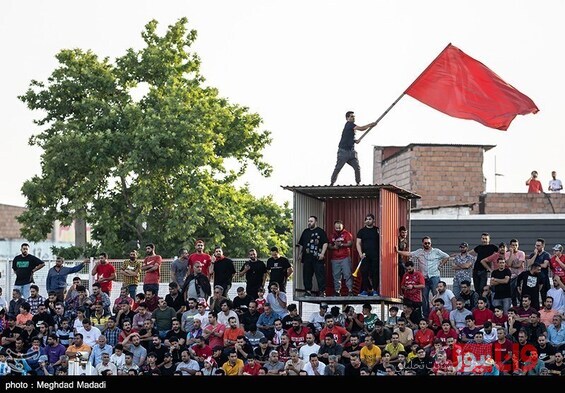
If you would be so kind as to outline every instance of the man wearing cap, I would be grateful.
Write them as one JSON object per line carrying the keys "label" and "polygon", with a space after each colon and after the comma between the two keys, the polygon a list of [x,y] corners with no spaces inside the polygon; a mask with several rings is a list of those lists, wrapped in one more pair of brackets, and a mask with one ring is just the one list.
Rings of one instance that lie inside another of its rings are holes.
{"label": "man wearing cap", "polygon": [[461,289],[461,282],[466,280],[470,282],[472,281],[473,266],[476,258],[468,253],[469,246],[467,242],[463,242],[459,245],[460,253],[453,258],[453,268],[454,272],[453,283],[453,292],[456,298],[460,297]]}
{"label": "man wearing cap", "polygon": [[563,255],[563,246],[560,244],[556,244],[553,248],[553,255],[550,260],[550,267],[553,274],[553,279],[558,280],[565,285],[565,255]]}

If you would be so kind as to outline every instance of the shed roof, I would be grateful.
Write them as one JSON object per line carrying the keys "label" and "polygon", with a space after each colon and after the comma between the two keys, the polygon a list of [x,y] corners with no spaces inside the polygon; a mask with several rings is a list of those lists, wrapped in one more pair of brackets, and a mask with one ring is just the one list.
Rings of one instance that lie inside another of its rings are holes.
{"label": "shed roof", "polygon": [[421,198],[419,195],[393,185],[387,184],[382,184],[378,185],[353,185],[321,186],[280,186],[284,189],[305,195],[319,200],[340,199],[353,199],[374,198],[378,196],[380,190],[383,189],[393,192],[406,199],[416,199]]}

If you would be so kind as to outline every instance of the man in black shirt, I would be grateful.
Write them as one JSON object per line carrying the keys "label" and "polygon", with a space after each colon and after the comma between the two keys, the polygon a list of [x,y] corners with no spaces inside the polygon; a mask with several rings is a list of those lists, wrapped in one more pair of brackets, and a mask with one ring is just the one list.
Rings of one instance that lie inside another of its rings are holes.
{"label": "man in black shirt", "polygon": [[357,250],[362,260],[361,271],[362,276],[361,291],[360,296],[366,296],[379,295],[380,277],[380,237],[379,228],[375,226],[375,216],[372,214],[367,214],[365,218],[365,226],[358,231],[356,243]]}
{"label": "man in black shirt", "polygon": [[475,291],[480,292],[487,285],[488,277],[488,272],[485,268],[481,263],[482,260],[498,252],[498,247],[495,245],[490,243],[490,237],[489,233],[484,232],[481,236],[481,244],[477,246],[471,251],[470,250],[469,254],[477,257],[473,269],[473,282]]}
{"label": "man in black shirt", "polygon": [[354,168],[356,184],[359,185],[361,180],[360,167],[356,152],[354,149],[354,145],[359,142],[355,138],[355,131],[364,131],[375,126],[377,122],[370,123],[364,126],[358,126],[354,123],[355,119],[354,111],[348,111],[345,116],[347,121],[342,132],[341,140],[339,142],[336,165],[331,177],[331,186],[333,186],[340,171],[346,163]]}
{"label": "man in black shirt", "polygon": [[33,255],[29,254],[29,244],[23,243],[21,246],[21,254],[14,257],[12,264],[12,268],[16,276],[15,284],[14,287],[20,289],[23,298],[26,299],[30,296],[30,287],[33,282],[34,284],[33,273],[45,266],[45,263]]}
{"label": "man in black shirt", "polygon": [[259,297],[258,292],[259,288],[264,288],[267,272],[267,268],[264,262],[257,258],[257,251],[254,249],[249,249],[249,259],[241,268],[238,274],[240,276],[246,275],[246,291],[252,298],[256,299]]}
{"label": "man in black shirt", "polygon": [[324,261],[325,255],[328,245],[328,239],[327,235],[323,229],[317,226],[317,216],[310,216],[308,220],[308,227],[302,233],[297,245],[299,248],[297,255],[298,263],[303,263],[303,280],[305,292],[305,296],[311,296],[312,285],[312,278],[315,273],[320,296],[325,296],[325,266]]}
{"label": "man in black shirt", "polygon": [[293,269],[289,261],[286,257],[280,255],[278,248],[275,246],[270,249],[271,253],[271,257],[267,261],[266,265],[269,273],[269,287],[275,282],[279,284],[280,292],[286,292],[286,287],[287,281],[293,271]]}

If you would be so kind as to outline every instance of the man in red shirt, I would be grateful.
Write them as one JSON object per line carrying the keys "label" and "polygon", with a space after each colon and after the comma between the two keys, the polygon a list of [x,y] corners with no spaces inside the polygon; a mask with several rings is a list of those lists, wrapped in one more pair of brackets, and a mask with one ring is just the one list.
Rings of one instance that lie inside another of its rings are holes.
{"label": "man in red shirt", "polygon": [[143,290],[145,293],[148,289],[152,289],[155,296],[158,296],[159,289],[160,275],[160,268],[162,261],[162,256],[155,254],[155,245],[152,243],[150,243],[145,246],[146,256],[141,267],[141,271],[145,271],[145,275],[144,279]]}
{"label": "man in red shirt", "polygon": [[209,280],[210,278],[212,260],[210,255],[204,252],[204,248],[205,244],[203,240],[198,239],[195,244],[196,251],[190,255],[188,260],[190,272],[188,273],[194,273],[193,269],[194,263],[200,262],[202,268],[202,272]]}
{"label": "man in red shirt", "polygon": [[419,308],[422,304],[422,290],[425,286],[425,279],[422,273],[418,271],[415,271],[413,262],[409,260],[410,261],[405,262],[406,273],[403,276],[401,282],[401,288],[405,302],[409,301],[413,304],[414,308]]}
{"label": "man in red shirt", "polygon": [[535,170],[531,172],[531,177],[527,180],[525,184],[528,186],[528,193],[542,193],[543,191],[542,185],[540,181],[538,179],[537,181],[538,174],[539,173]]}
{"label": "man in red shirt", "polygon": [[332,334],[336,343],[342,345],[342,346],[348,342],[351,335],[351,333],[344,328],[335,324],[334,317],[330,314],[326,314],[325,319],[325,326],[320,332],[320,337],[326,337],[326,334]]}
{"label": "man in red shirt", "polygon": [[348,296],[353,296],[353,282],[351,268],[351,249],[353,241],[353,237],[351,233],[345,229],[342,221],[337,219],[334,223],[334,231],[330,238],[328,247],[330,250],[330,256],[334,285],[334,296],[340,296],[341,282],[342,276],[345,281],[348,291]]}
{"label": "man in red shirt", "polygon": [[105,293],[110,296],[112,288],[112,281],[116,279],[116,275],[114,266],[108,262],[107,257],[109,256],[104,252],[99,254],[99,259],[94,266],[91,274],[95,277],[95,282],[100,283],[101,291]]}

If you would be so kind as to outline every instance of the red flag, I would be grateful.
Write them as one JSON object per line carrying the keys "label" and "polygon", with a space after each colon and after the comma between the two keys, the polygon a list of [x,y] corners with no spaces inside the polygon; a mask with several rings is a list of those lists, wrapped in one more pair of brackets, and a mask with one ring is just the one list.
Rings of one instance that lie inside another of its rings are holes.
{"label": "red flag", "polygon": [[448,115],[459,118],[474,120],[481,123],[485,126],[501,130],[507,130],[515,116],[538,112],[539,110],[531,99],[504,81],[497,75],[483,64],[467,55],[450,43],[405,92],[414,98]]}

